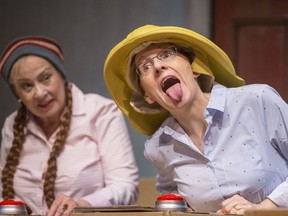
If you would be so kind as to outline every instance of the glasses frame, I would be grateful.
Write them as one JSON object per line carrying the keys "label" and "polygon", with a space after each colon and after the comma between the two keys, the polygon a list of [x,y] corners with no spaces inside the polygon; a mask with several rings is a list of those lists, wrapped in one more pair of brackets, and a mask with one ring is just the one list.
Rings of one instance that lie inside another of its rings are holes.
{"label": "glasses frame", "polygon": [[[136,66],[136,73],[140,76],[142,76],[142,74],[139,69],[138,69],[141,65],[146,63],[148,59],[153,63],[153,67],[154,65],[154,59],[156,58],[161,61],[164,62],[166,62],[172,59],[176,56],[178,52],[177,47],[173,46],[171,46],[166,48],[165,48],[158,52],[157,55],[151,58],[149,57],[147,58],[141,63]],[[159,57],[163,52],[164,52],[168,50],[173,50],[174,52],[174,54],[170,57],[173,57],[166,60],[167,61],[163,60],[163,58]]]}

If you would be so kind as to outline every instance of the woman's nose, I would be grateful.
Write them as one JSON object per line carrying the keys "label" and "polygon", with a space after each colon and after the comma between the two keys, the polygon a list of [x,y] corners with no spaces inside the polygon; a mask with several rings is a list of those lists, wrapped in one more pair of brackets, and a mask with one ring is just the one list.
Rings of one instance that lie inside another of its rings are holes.
{"label": "woman's nose", "polygon": [[158,59],[156,61],[154,58],[154,66],[153,64],[156,73],[160,73],[164,71],[163,70],[167,69],[169,67],[165,64],[166,63]]}
{"label": "woman's nose", "polygon": [[34,97],[40,99],[46,96],[47,92],[46,88],[42,85],[35,85],[35,88]]}

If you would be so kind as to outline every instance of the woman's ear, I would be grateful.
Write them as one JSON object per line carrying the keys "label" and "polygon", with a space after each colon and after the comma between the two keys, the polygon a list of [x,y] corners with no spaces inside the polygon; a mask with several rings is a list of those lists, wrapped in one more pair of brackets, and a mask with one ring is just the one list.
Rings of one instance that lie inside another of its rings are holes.
{"label": "woman's ear", "polygon": [[145,101],[149,104],[152,104],[156,101],[154,99],[145,94],[144,97]]}
{"label": "woman's ear", "polygon": [[198,78],[200,75],[201,74],[193,71],[193,74],[194,78]]}

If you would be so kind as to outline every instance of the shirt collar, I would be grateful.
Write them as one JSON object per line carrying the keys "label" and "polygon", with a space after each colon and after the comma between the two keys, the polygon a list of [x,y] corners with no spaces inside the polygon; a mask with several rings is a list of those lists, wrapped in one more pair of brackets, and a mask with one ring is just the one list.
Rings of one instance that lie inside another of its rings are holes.
{"label": "shirt collar", "polygon": [[[206,109],[209,113],[210,110],[211,112],[216,111],[216,112],[219,111],[223,113],[224,111],[226,99],[227,87],[217,83],[216,82],[213,86],[211,93],[211,96]],[[174,133],[178,133],[182,134],[185,133],[184,131],[173,116],[171,114],[163,123],[162,125],[167,125],[163,128],[162,126],[159,128],[158,134],[159,132],[161,134],[163,130],[167,133],[169,134]]]}
{"label": "shirt collar", "polygon": [[224,112],[225,105],[227,92],[227,87],[224,86],[220,84],[216,83],[213,86],[211,93],[211,96],[207,106],[207,110],[217,110],[223,112]]}

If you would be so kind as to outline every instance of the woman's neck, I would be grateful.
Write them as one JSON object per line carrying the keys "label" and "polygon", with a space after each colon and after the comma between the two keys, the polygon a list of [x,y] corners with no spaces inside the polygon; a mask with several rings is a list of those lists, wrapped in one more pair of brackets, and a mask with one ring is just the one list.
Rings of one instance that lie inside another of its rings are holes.
{"label": "woman's neck", "polygon": [[47,139],[49,139],[54,132],[56,131],[60,124],[60,117],[56,119],[41,119],[36,117],[35,120],[37,123],[42,129]]}
{"label": "woman's neck", "polygon": [[182,110],[178,112],[175,112],[172,114],[186,133],[191,139],[201,152],[202,152],[202,142],[206,131],[207,125],[207,123],[204,118],[204,113],[208,104],[210,97],[211,93],[204,93],[199,100],[195,101],[190,107],[185,110]]}

